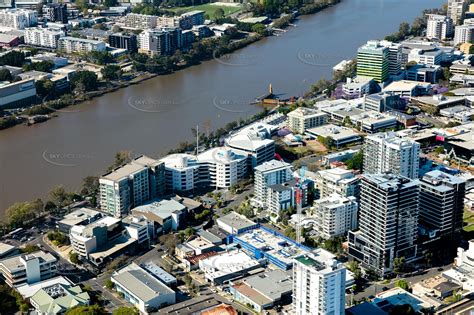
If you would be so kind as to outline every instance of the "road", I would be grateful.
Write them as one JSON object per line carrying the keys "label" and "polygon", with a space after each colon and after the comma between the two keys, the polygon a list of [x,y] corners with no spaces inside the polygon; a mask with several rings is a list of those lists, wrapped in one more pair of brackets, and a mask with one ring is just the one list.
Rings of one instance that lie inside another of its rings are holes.
{"label": "road", "polygon": [[122,306],[131,307],[128,303],[121,299],[120,299],[108,290],[105,286],[105,281],[110,277],[107,275],[102,275],[101,277],[97,278],[90,279],[84,283],[90,285],[94,291],[98,292],[101,296],[104,302],[104,306],[107,310],[107,311],[111,312],[115,309]]}

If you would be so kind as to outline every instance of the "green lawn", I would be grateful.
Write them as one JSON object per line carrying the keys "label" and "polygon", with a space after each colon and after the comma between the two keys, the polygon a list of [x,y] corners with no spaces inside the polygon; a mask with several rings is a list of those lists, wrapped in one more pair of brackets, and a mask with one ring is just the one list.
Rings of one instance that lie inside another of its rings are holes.
{"label": "green lawn", "polygon": [[207,4],[204,4],[200,5],[186,7],[182,7],[170,8],[166,10],[172,11],[176,13],[182,14],[183,13],[195,10],[198,10],[205,11],[205,15],[208,15],[212,19],[216,10],[216,9],[221,8],[223,9],[226,16],[237,12],[241,11],[241,6],[227,6],[215,5]]}
{"label": "green lawn", "polygon": [[473,232],[474,230],[474,213],[470,211],[466,210],[464,212],[463,219],[464,223],[468,224],[464,227],[464,230],[467,232]]}

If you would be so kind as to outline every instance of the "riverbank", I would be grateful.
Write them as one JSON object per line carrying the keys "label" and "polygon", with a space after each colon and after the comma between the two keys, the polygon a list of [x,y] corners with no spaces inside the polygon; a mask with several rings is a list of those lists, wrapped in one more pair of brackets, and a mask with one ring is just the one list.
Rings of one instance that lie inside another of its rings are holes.
{"label": "riverbank", "polygon": [[[321,2],[305,5],[297,11],[276,19],[272,23],[272,28],[268,31],[260,33],[253,33],[242,39],[234,41],[223,47],[219,45],[208,45],[213,48],[211,52],[206,54],[201,54],[199,59],[185,62],[176,61],[173,65],[173,69],[165,69],[159,73],[143,72],[131,80],[118,80],[113,83],[109,82],[107,83],[103,82],[104,86],[96,90],[83,93],[67,93],[56,99],[44,102],[41,104],[31,106],[21,111],[19,115],[12,114],[0,119],[0,131],[6,129],[22,124],[29,126],[36,123],[42,123],[52,118],[57,117],[56,113],[68,107],[77,105],[103,95],[109,93],[137,84],[155,77],[159,75],[165,75],[184,70],[191,67],[213,59],[218,59],[222,57],[233,53],[266,37],[273,35],[275,29],[277,30],[286,29],[298,16],[314,14],[320,12],[341,2],[343,0],[334,0],[326,2]],[[136,64],[141,62],[131,59]],[[147,70],[147,65],[145,64],[143,68]],[[218,40],[213,38],[212,40]]]}

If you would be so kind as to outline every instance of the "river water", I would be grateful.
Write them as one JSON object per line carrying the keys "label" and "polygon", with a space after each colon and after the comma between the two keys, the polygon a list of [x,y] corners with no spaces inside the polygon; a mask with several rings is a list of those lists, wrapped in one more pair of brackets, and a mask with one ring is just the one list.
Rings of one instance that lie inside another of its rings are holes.
{"label": "river water", "polygon": [[0,213],[13,202],[30,200],[39,197],[45,197],[53,185],[62,184],[71,190],[79,189],[82,177],[95,174],[100,175],[113,160],[115,152],[126,149],[136,154],[144,153],[158,158],[181,141],[192,140],[191,128],[198,125],[201,130],[215,129],[241,117],[248,117],[261,109],[248,103],[266,92],[271,82],[275,93],[286,97],[303,94],[310,85],[322,77],[330,78],[333,66],[343,59],[354,58],[357,47],[370,39],[380,38],[397,30],[399,23],[406,21],[410,22],[426,8],[441,7],[443,0],[343,0],[343,2],[318,14],[303,17],[284,34],[262,40],[220,60],[212,60],[170,75],[158,77],[64,110],[55,118],[45,123],[29,127],[19,126],[0,132]]}

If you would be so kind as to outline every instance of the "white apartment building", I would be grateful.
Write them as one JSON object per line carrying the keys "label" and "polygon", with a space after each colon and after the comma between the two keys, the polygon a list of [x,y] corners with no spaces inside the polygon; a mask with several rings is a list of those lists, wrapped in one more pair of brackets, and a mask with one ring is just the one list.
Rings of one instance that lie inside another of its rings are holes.
{"label": "white apartment building", "polygon": [[288,125],[291,130],[296,133],[304,134],[305,130],[316,127],[326,124],[329,117],[327,114],[314,109],[304,107],[300,107],[287,114],[288,120]]}
{"label": "white apartment building", "polygon": [[106,174],[99,179],[100,189],[100,206],[102,210],[117,218],[126,215],[132,207],[136,207],[153,198],[160,197],[163,195],[165,188],[165,167],[164,163],[150,158],[146,156],[139,156],[129,163]]}
{"label": "white apartment building", "polygon": [[15,7],[19,9],[25,9],[37,11],[38,6],[44,3],[43,2],[42,0],[15,0],[14,3],[15,3]]}
{"label": "white apartment building", "polygon": [[443,272],[443,276],[449,279],[451,279],[457,282],[463,286],[463,290],[471,292],[474,292],[474,239],[472,239],[468,242],[468,246],[467,250],[461,247],[458,247],[457,252],[457,256],[454,260],[453,268]]}
{"label": "white apartment building", "polygon": [[28,27],[33,26],[37,24],[37,12],[32,10],[20,9],[5,9],[0,11],[0,27],[6,27],[19,30],[22,30]]}
{"label": "white apartment building", "polygon": [[329,196],[319,199],[314,202],[314,206],[310,210],[311,216],[314,220],[313,229],[317,232],[319,236],[325,239],[329,239],[338,236],[343,236],[350,230],[357,229],[357,220],[358,204],[355,197],[344,197],[338,194],[334,193]]}
{"label": "white apartment building", "polygon": [[347,197],[353,196],[354,197],[359,198],[360,192],[360,179],[354,175],[352,171],[340,168],[333,168],[331,169],[324,170],[317,172],[316,178],[316,183],[320,198],[328,197],[334,193],[336,193],[342,196]]}
{"label": "white apartment building", "polygon": [[69,234],[71,245],[74,251],[79,255],[86,258],[108,242],[108,231],[112,231],[121,224],[121,220],[113,217],[106,216],[87,225],[76,225],[71,228]]}
{"label": "white apartment building", "polygon": [[144,31],[138,35],[138,42],[139,52],[150,55],[163,55],[167,54],[170,50],[170,36],[169,32],[161,30],[149,29]]}
{"label": "white apartment building", "polygon": [[346,99],[350,99],[359,98],[365,95],[370,93],[371,88],[373,81],[372,77],[357,76],[354,78],[347,78],[346,83],[344,83],[342,87],[343,97]]}
{"label": "white apartment building", "polygon": [[218,189],[227,189],[246,177],[247,173],[247,155],[235,150],[225,147],[213,148],[201,153],[197,156],[188,154],[172,154],[160,159],[165,165],[165,174],[166,190],[170,192],[189,191],[199,186],[204,187],[212,187]]}
{"label": "white apartment building", "polygon": [[452,35],[453,31],[453,20],[449,17],[441,15],[433,14],[428,14],[427,25],[427,32],[426,37],[429,39],[433,39],[444,40],[448,38]]}
{"label": "white apartment building", "polygon": [[226,146],[241,152],[248,156],[248,167],[252,169],[265,162],[274,159],[275,153],[275,145],[274,140],[271,140],[272,132],[276,132],[277,127],[263,123],[257,122],[230,134],[229,137],[225,139],[225,146]]}
{"label": "white apartment building", "polygon": [[106,46],[105,42],[93,40],[66,36],[59,38],[58,43],[58,50],[63,51],[67,53],[85,53],[93,51],[106,51]]}
{"label": "white apartment building", "polygon": [[26,28],[24,38],[25,44],[42,47],[55,49],[58,48],[58,42],[60,37],[64,37],[65,35],[64,31],[58,29],[54,29],[34,27],[35,28]]}
{"label": "white apartment building", "polygon": [[391,172],[395,175],[400,175],[412,179],[418,178],[419,166],[420,144],[409,138],[402,137],[392,132],[380,133],[369,135],[365,138],[364,151],[364,164],[363,169],[366,174],[378,174],[387,172]]}
{"label": "white apartment building", "polygon": [[156,27],[157,25],[157,19],[158,17],[153,15],[149,15],[141,14],[131,13],[126,15],[124,24],[126,28],[145,29],[152,29]]}
{"label": "white apartment building", "polygon": [[221,189],[229,188],[234,185],[240,180],[244,179],[247,174],[247,156],[236,152],[236,151],[229,148],[221,147],[210,149],[198,155],[197,159],[200,165],[200,169],[205,168],[204,172],[208,172],[208,176],[209,186]]}
{"label": "white apartment building", "polygon": [[157,23],[156,27],[158,28],[173,27],[177,27],[181,26],[179,24],[180,20],[178,17],[170,16],[158,16],[157,19]]}
{"label": "white apartment building", "polygon": [[452,20],[454,25],[459,25],[464,17],[465,14],[468,8],[468,1],[466,0],[448,0],[447,15]]}
{"label": "white apartment building", "polygon": [[474,25],[469,25],[463,24],[465,25],[456,26],[455,31],[454,40],[454,44],[457,45],[465,43],[469,43],[474,42]]}
{"label": "white apartment building", "polygon": [[181,191],[189,191],[195,188],[195,187],[199,182],[199,165],[196,156],[188,154],[171,154],[159,160],[165,163],[165,176],[166,190],[178,192]]}
{"label": "white apartment building", "polygon": [[432,66],[439,65],[443,60],[443,51],[438,49],[429,51],[425,51],[421,49],[416,48],[411,50],[408,55],[408,62],[414,61],[418,64],[423,64],[427,66]]}
{"label": "white apartment building", "polygon": [[22,284],[31,284],[51,278],[57,273],[57,259],[52,254],[42,251],[38,251],[28,254],[24,254],[4,259],[0,261],[0,272],[3,276],[7,285],[11,287],[15,287]]}
{"label": "white apartment building", "polygon": [[273,185],[282,184],[289,181],[293,179],[293,170],[292,165],[283,161],[272,160],[256,167],[255,170],[254,180],[255,186],[255,195],[254,202],[259,206],[265,208],[267,200],[267,191],[269,186]]}
{"label": "white apartment building", "polygon": [[341,315],[345,314],[345,297],[346,275],[346,269],[343,264],[335,260],[333,255],[323,249],[318,249],[310,253],[296,257],[293,261],[293,307],[292,314],[299,315],[311,315],[315,314],[324,315]]}
{"label": "white apartment building", "polygon": [[139,164],[127,164],[103,176],[99,179],[100,189],[100,206],[102,210],[113,216],[118,217],[126,215],[132,207],[140,205],[149,200],[150,196],[148,168]]}

